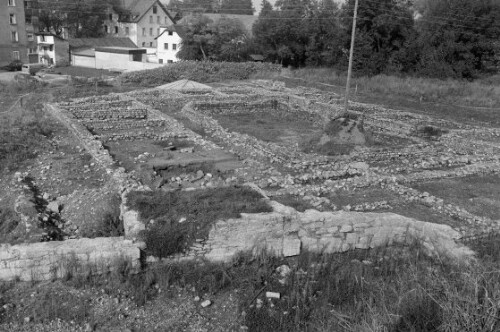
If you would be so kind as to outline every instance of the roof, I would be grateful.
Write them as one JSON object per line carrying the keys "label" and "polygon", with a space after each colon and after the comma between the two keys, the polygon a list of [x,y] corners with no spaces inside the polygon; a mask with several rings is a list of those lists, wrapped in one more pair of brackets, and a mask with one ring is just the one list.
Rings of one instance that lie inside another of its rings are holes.
{"label": "roof", "polygon": [[138,48],[132,41],[132,40],[127,37],[107,37],[105,38],[74,38],[68,40],[71,48],[75,49],[80,48],[86,48],[107,47],[117,47]]}
{"label": "roof", "polygon": [[133,48],[125,47],[96,47],[95,50],[97,52],[113,53],[118,54],[144,54],[147,52],[146,49]]}
{"label": "roof", "polygon": [[36,32],[35,35],[46,36],[52,36],[60,40],[66,41],[65,40],[65,39],[53,33],[49,32]]}
{"label": "roof", "polygon": [[[202,15],[210,19],[215,22],[220,19],[235,19],[241,22],[244,27],[251,36],[252,33],[252,28],[253,24],[257,21],[258,17],[259,16],[249,15],[226,14],[210,13],[203,13]],[[194,15],[189,15],[182,18],[179,22],[179,24],[187,24],[192,18],[193,20]]]}
{"label": "roof", "polygon": [[95,50],[90,48],[86,48],[88,49],[82,49],[75,51],[71,51],[72,56],[73,55],[89,57],[95,57]]}
{"label": "roof", "polygon": [[175,32],[183,39],[186,34],[185,26],[177,24],[174,25],[166,26],[159,27],[165,29],[154,39],[158,39],[161,36],[166,32]]}
{"label": "roof", "polygon": [[162,9],[172,22],[175,22],[173,16],[169,12],[162,2],[158,0],[122,0],[124,8],[131,13],[130,21],[137,22],[141,20],[142,18],[149,10],[153,5],[158,5],[158,7]]}

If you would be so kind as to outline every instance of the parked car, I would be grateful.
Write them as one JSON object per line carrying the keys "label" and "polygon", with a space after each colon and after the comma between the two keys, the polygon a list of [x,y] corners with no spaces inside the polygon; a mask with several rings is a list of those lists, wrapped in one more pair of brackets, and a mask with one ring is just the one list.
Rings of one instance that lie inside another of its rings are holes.
{"label": "parked car", "polygon": [[35,63],[31,64],[26,64],[22,65],[22,71],[25,73],[32,75],[34,75],[40,71],[45,69],[46,67],[44,64],[40,63]]}
{"label": "parked car", "polygon": [[10,71],[20,71],[22,70],[23,62],[19,60],[15,60],[13,61],[7,65],[3,67],[2,68],[2,69]]}

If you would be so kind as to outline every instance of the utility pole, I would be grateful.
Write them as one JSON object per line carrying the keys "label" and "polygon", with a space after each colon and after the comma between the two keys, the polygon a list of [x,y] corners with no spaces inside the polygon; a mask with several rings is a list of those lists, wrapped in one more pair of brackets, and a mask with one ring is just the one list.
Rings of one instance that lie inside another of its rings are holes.
{"label": "utility pole", "polygon": [[346,86],[345,101],[345,111],[347,114],[348,110],[349,96],[350,83],[352,71],[352,67],[354,48],[355,36],[356,24],[357,14],[358,4],[358,0],[355,0],[354,14],[353,21],[351,39],[350,54],[349,58],[348,73]]}

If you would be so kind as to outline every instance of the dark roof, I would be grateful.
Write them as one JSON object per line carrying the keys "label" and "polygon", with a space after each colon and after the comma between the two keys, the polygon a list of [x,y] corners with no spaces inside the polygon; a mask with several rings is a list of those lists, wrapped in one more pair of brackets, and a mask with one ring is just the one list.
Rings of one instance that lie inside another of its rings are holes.
{"label": "dark roof", "polygon": [[98,47],[94,49],[97,52],[102,52],[120,54],[146,54],[147,50],[145,49],[134,48],[122,47]]}
{"label": "dark roof", "polygon": [[86,48],[107,47],[119,47],[134,48],[138,47],[133,43],[131,39],[127,37],[108,37],[106,38],[74,38],[68,40],[71,48],[75,49],[80,48]]}
{"label": "dark roof", "polygon": [[158,7],[162,9],[172,22],[175,22],[173,16],[169,12],[165,6],[158,0],[123,0],[123,5],[126,10],[130,12],[131,15],[130,20],[132,22],[137,22],[142,19],[142,18],[153,5],[158,5]]}
{"label": "dark roof", "polygon": [[184,38],[186,34],[185,26],[177,24],[173,25],[160,27],[166,29],[160,33],[155,39],[159,38],[162,35],[166,32],[175,32],[182,38]]}

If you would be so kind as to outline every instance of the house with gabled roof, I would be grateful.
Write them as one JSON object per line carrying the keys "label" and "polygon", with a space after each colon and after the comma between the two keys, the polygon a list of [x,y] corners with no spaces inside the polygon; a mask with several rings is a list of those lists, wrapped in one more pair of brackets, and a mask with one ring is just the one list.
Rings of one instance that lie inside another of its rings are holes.
{"label": "house with gabled roof", "polygon": [[158,60],[158,63],[162,64],[167,63],[171,63],[179,61],[179,58],[177,57],[177,53],[180,49],[181,42],[184,37],[185,33],[185,27],[181,25],[173,25],[165,27],[160,27],[160,34],[156,37],[157,43],[157,51],[156,55]]}
{"label": "house with gabled roof", "polygon": [[113,8],[109,8],[107,18],[104,23],[104,29],[107,36],[120,37],[127,37],[131,39],[137,47],[145,48],[152,53],[156,52],[157,43],[155,38],[160,34],[160,27],[174,24],[174,19],[164,5],[158,0],[121,0],[121,8],[120,12]]}

